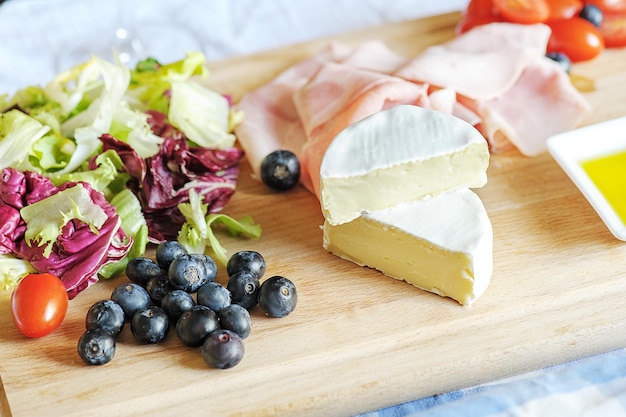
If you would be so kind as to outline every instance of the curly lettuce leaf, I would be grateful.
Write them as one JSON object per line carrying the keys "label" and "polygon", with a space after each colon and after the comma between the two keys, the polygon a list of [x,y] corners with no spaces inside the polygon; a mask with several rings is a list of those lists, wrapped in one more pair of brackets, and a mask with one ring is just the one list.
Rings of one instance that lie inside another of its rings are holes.
{"label": "curly lettuce leaf", "polygon": [[230,105],[227,98],[197,83],[176,81],[172,82],[170,103],[168,118],[171,124],[184,133],[186,137],[199,146],[215,149],[225,149],[233,146],[236,138],[234,134],[229,133],[230,123]]}
{"label": "curly lettuce leaf", "polygon": [[115,138],[127,143],[143,158],[147,158],[157,154],[164,139],[153,133],[149,123],[149,115],[142,111],[132,109],[127,102],[122,101],[119,105],[114,116],[109,132]]}
{"label": "curly lettuce leaf", "polygon": [[102,207],[95,203],[88,192],[80,183],[39,201],[22,208],[19,213],[27,225],[25,236],[26,243],[30,246],[34,244],[41,247],[45,245],[43,256],[48,258],[52,252],[52,248],[63,228],[70,220],[77,219],[88,225],[95,235],[108,218]]}
{"label": "curly lettuce leaf", "polygon": [[207,215],[207,205],[202,203],[196,192],[190,190],[188,203],[182,203],[178,205],[180,212],[185,216],[186,220],[179,233],[177,240],[191,253],[203,253],[208,249],[212,250],[216,259],[225,266],[228,261],[227,251],[220,243],[212,228],[221,225],[225,227],[228,234],[235,237],[242,235],[252,238],[257,239],[261,236],[262,230],[261,225],[255,224],[251,216],[245,216],[237,220],[225,214],[217,213],[211,213]]}
{"label": "curly lettuce leaf", "polygon": [[67,166],[58,173],[63,175],[76,169],[92,155],[96,152],[100,144],[99,136],[109,131],[115,115],[128,87],[130,79],[130,71],[125,66],[111,63],[94,56],[87,64],[91,64],[87,68],[90,75],[94,70],[102,80],[102,88],[97,92],[96,96],[83,111],[77,113],[62,123],[60,132],[67,137],[73,137],[76,142],[76,147]]}
{"label": "curly lettuce leaf", "polygon": [[35,268],[27,261],[19,258],[10,254],[0,254],[0,290],[7,290],[15,287],[21,279],[27,274],[37,272]]}
{"label": "curly lettuce leaf", "polygon": [[128,94],[133,97],[137,101],[142,103],[146,106],[146,110],[154,110],[167,113],[169,104],[169,100],[166,93],[170,90],[172,82],[189,80],[191,77],[204,78],[208,75],[208,69],[204,66],[205,60],[205,56],[201,52],[193,51],[187,53],[186,57],[182,60],[163,65],[153,58],[149,58],[143,61],[139,62],[135,68],[131,73],[131,82],[129,88]]}
{"label": "curly lettuce leaf", "polygon": [[110,202],[115,208],[122,221],[122,228],[127,235],[133,238],[133,243],[126,257],[118,261],[107,264],[100,268],[98,275],[105,279],[109,279],[117,276],[123,273],[129,260],[141,256],[145,253],[148,242],[148,227],[142,212],[141,205],[137,197],[128,189],[124,189],[113,197]]}
{"label": "curly lettuce leaf", "polygon": [[49,126],[45,126],[30,116],[18,110],[9,110],[8,112],[0,114],[0,168],[4,168],[18,166],[26,163],[31,152],[32,146],[50,130]]}

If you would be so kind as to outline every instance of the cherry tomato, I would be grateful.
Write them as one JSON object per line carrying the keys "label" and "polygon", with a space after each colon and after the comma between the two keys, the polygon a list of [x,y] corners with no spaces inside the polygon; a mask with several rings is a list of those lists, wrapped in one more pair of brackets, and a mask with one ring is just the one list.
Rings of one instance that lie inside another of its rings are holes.
{"label": "cherry tomato", "polygon": [[580,0],[548,0],[547,2],[550,10],[549,19],[553,20],[564,19],[568,19],[578,15],[578,13],[582,10],[583,6],[583,2]]}
{"label": "cherry tomato", "polygon": [[619,13],[626,12],[626,0],[584,0],[584,4],[591,4],[595,5],[601,9],[605,13]]}
{"label": "cherry tomato", "polygon": [[608,13],[604,14],[604,18],[600,28],[600,32],[603,38],[606,47],[622,47],[626,46],[626,12],[621,13]]}
{"label": "cherry tomato", "polygon": [[506,20],[513,23],[530,24],[544,22],[550,17],[550,10],[546,0],[493,0],[494,7],[502,16]]}
{"label": "cherry tomato", "polygon": [[486,15],[482,16],[478,15],[464,15],[455,27],[455,31],[457,35],[462,34],[477,26],[496,22],[500,22],[503,20],[497,16],[492,16]]}
{"label": "cherry tomato", "polygon": [[568,56],[572,62],[579,62],[589,60],[594,58],[600,54],[604,48],[604,43],[602,38],[598,29],[589,22],[583,19],[576,17],[568,19],[564,19],[546,22],[552,30],[547,49],[547,53],[554,52],[561,52]]}
{"label": "cherry tomato", "polygon": [[38,338],[49,334],[59,326],[65,317],[68,307],[68,297],[65,287],[59,278],[49,273],[27,274],[18,284],[11,297],[11,311],[14,323],[23,335],[32,338]]}
{"label": "cherry tomato", "polygon": [[496,14],[496,10],[494,9],[493,0],[470,0],[466,8],[465,13],[466,15],[475,16],[492,16]]}

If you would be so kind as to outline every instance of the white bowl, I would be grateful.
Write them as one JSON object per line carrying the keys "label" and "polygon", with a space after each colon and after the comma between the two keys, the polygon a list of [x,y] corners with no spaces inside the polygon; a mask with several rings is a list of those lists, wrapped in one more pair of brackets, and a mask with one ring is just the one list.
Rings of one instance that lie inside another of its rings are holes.
{"label": "white bowl", "polygon": [[[550,137],[547,143],[548,151],[587,199],[614,236],[619,240],[626,241],[626,220],[622,220],[615,209],[583,168],[583,162],[616,154],[626,151],[626,117],[623,117],[584,127]],[[614,183],[619,182],[619,186],[624,188],[624,199],[626,199],[626,165],[624,165],[612,179]]]}

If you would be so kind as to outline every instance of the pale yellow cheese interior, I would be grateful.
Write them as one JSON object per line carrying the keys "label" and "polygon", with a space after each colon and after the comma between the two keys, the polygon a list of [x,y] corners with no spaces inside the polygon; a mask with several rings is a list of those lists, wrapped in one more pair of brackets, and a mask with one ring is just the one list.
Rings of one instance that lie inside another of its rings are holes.
{"label": "pale yellow cheese interior", "polygon": [[402,163],[370,171],[364,174],[346,177],[330,177],[322,178],[321,195],[321,206],[325,219],[332,224],[341,224],[355,219],[364,211],[371,212],[392,207],[402,202],[413,201],[426,197],[460,189],[481,187],[487,183],[486,171],[489,163],[488,151],[484,142],[475,142],[453,153],[435,156],[427,159],[412,162]]}

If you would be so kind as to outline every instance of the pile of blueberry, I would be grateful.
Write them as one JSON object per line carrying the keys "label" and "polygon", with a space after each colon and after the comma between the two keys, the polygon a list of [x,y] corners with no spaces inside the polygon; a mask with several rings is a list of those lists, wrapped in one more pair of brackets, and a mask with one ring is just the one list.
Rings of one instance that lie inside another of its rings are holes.
{"label": "pile of blueberry", "polygon": [[256,251],[240,251],[231,256],[226,267],[229,278],[226,287],[216,281],[217,266],[209,255],[188,253],[182,245],[175,241],[166,241],[156,247],[156,261],[146,257],[133,258],[126,267],[126,274],[130,281],[115,288],[109,299],[97,301],[89,308],[85,320],[86,329],[78,343],[78,353],[84,362],[91,365],[102,365],[112,360],[115,353],[116,339],[128,321],[133,337],[141,343],[151,344],[163,341],[171,328],[175,328],[179,340],[187,346],[201,347],[202,355],[208,365],[221,369],[231,368],[240,362],[244,354],[243,340],[251,333],[251,319],[249,310],[257,305],[270,317],[284,317],[295,309],[297,302],[297,293],[293,282],[283,276],[274,276],[260,281],[266,270],[265,259]]}

